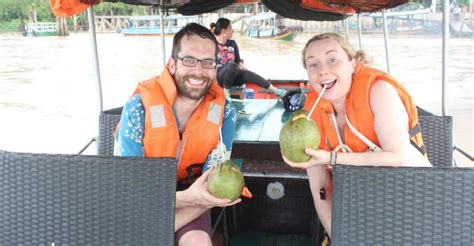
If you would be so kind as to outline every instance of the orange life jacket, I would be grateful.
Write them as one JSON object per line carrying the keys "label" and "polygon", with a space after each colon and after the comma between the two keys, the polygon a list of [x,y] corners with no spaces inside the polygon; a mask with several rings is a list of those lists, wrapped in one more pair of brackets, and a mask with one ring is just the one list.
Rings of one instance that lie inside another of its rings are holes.
{"label": "orange life jacket", "polygon": [[[370,90],[373,83],[378,80],[387,81],[395,88],[408,114],[409,121],[408,126],[411,144],[426,156],[422,139],[421,128],[419,125],[416,107],[406,89],[391,76],[381,71],[362,65],[357,65],[349,94],[346,99],[346,115],[350,123],[364,136],[379,147],[380,145],[374,127],[374,117],[370,105]],[[312,117],[320,128],[321,136],[320,149],[331,150],[339,145],[337,135],[328,113],[335,113],[331,103],[326,100],[321,99],[312,115]],[[353,152],[364,152],[368,150],[368,145],[361,141],[349,128],[347,124],[344,127],[344,134],[345,144],[349,146]],[[312,90],[308,95],[305,105],[305,109],[309,111],[318,97],[318,93]]]}
{"label": "orange life jacket", "polygon": [[[160,76],[140,83],[139,84],[134,94],[139,93],[145,110],[145,123],[143,144],[145,157],[170,157],[177,158],[179,161],[177,172],[177,179],[182,180],[188,177],[187,168],[191,165],[205,162],[209,153],[219,144],[219,132],[222,122],[225,103],[225,96],[223,90],[218,86],[216,81],[214,81],[207,94],[192,114],[182,135],[181,141],[176,120],[172,107],[176,97],[177,91],[176,85],[174,79],[166,67]],[[193,169],[193,173],[199,173],[202,171]]]}
{"label": "orange life jacket", "polygon": [[90,6],[89,4],[85,4],[83,3],[79,0],[50,0],[50,4],[52,11],[55,16],[62,17],[66,17],[79,14]]}

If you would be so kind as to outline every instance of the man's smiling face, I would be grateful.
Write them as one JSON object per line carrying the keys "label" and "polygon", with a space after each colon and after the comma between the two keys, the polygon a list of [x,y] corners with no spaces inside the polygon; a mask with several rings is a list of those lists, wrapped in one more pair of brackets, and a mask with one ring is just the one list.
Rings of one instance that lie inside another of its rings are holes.
{"label": "man's smiling face", "polygon": [[[182,61],[177,58],[172,58],[169,62],[169,69],[175,80],[178,89],[178,93],[182,96],[184,96],[194,100],[198,100],[205,96],[216,77],[216,68],[203,68],[200,62],[194,67],[190,67],[183,65]],[[211,40],[202,38],[196,35],[192,35],[188,36],[184,36],[181,40],[181,49],[177,57],[193,57],[200,60],[207,59],[215,59],[216,48],[214,43]]]}

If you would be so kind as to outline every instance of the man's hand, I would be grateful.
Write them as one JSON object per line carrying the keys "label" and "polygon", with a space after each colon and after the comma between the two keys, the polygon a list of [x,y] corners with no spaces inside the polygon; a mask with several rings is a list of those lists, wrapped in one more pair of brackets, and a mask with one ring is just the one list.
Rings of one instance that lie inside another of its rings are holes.
{"label": "man's hand", "polygon": [[213,207],[224,207],[233,205],[240,202],[241,200],[240,198],[232,202],[228,199],[223,199],[217,198],[212,195],[208,192],[207,185],[207,178],[212,168],[205,172],[187,189],[181,192],[177,192],[176,199],[176,208],[185,207],[197,207],[209,209]]}

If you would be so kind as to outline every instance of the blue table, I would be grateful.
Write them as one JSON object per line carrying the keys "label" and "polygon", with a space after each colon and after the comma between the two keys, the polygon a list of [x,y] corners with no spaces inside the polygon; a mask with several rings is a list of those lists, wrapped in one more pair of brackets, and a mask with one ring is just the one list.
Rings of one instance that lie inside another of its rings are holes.
{"label": "blue table", "polygon": [[239,102],[233,102],[234,105],[239,113],[234,138],[234,142],[239,143],[271,144],[278,144],[279,138],[279,133],[281,128],[291,115],[291,113],[285,111],[281,102],[279,102],[275,99],[250,99],[243,103]]}
{"label": "blue table", "polygon": [[243,159],[243,166],[242,170],[245,177],[269,177],[307,179],[306,172],[303,170],[290,167],[283,162],[279,146],[279,134],[282,127],[292,114],[284,110],[282,103],[274,99],[251,99],[244,102],[233,102],[239,115],[237,121],[232,154],[232,158],[238,161]]}

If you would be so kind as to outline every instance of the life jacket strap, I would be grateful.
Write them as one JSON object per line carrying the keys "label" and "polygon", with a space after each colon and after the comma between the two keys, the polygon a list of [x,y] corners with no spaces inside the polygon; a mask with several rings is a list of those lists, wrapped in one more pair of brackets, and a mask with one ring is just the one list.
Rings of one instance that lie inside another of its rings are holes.
{"label": "life jacket strap", "polygon": [[410,129],[409,130],[410,142],[422,155],[426,155],[426,150],[424,146],[424,145],[419,146],[413,139],[417,134],[421,134],[422,132],[421,126],[418,122],[415,126]]}
{"label": "life jacket strap", "polygon": [[421,127],[419,123],[417,123],[413,128],[409,129],[409,134],[410,138],[411,138],[418,134],[419,133],[423,132],[422,131]]}
{"label": "life jacket strap", "polygon": [[376,152],[381,152],[382,150],[381,148],[371,141],[356,129],[350,122],[347,116],[348,115],[345,115],[346,123],[351,131],[363,142],[369,147],[369,151]]}

